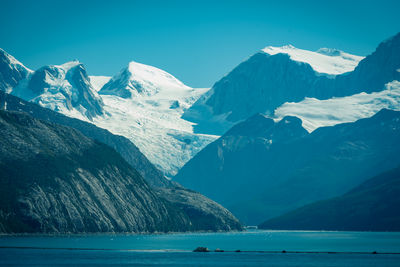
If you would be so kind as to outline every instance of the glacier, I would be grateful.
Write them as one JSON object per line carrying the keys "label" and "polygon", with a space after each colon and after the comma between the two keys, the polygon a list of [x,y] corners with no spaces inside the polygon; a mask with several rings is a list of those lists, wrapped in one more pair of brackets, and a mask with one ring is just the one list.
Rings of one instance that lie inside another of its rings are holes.
{"label": "glacier", "polygon": [[342,123],[353,122],[363,118],[370,118],[383,108],[398,111],[400,110],[400,81],[393,81],[385,85],[384,91],[369,93],[364,92],[344,97],[335,97],[325,100],[319,100],[315,98],[306,98],[302,101],[298,102],[288,102],[277,108],[274,115],[270,117],[279,122],[284,116],[296,116],[302,120],[302,125],[309,133],[320,127],[331,126]]}
{"label": "glacier", "polygon": [[183,112],[193,104],[209,88],[192,88],[187,86],[170,74],[160,69],[136,62],[130,62],[127,67],[111,78],[99,91],[104,102],[106,115],[94,118],[93,123],[102,128],[109,129],[112,133],[125,136],[138,146],[148,159],[168,177],[174,176],[181,167],[200,150],[220,136],[193,133],[193,123],[181,118]]}

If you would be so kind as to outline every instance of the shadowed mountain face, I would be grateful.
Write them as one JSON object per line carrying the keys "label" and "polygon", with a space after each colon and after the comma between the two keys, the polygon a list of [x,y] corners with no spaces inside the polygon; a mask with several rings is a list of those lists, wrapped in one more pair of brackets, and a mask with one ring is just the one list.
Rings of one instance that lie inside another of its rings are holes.
{"label": "shadowed mountain face", "polygon": [[400,80],[400,33],[378,46],[375,52],[363,59],[353,71],[337,75],[321,74],[314,70],[310,64],[293,59],[287,54],[283,53],[271,54],[261,52],[254,55],[239,65],[227,75],[213,85],[211,90],[204,95],[189,109],[184,113],[183,118],[200,124],[194,127],[201,131],[206,131],[203,126],[214,120],[223,128],[216,132],[223,133],[225,121],[236,122],[246,119],[256,113],[262,113],[273,114],[275,109],[286,102],[297,102],[307,97],[313,97],[319,99],[327,99],[332,97],[347,96],[363,92],[369,93],[383,90],[385,84],[394,80]]}
{"label": "shadowed mountain face", "polygon": [[181,169],[175,180],[187,187],[198,191],[228,207],[239,218],[247,224],[256,224],[311,202],[339,195],[364,181],[367,177],[395,167],[400,164],[400,160],[397,156],[400,151],[400,112],[383,110],[372,117],[355,122],[320,128],[309,135],[302,127],[299,119],[287,117],[276,123],[259,115],[235,126],[223,136],[199,153]]}
{"label": "shadowed mountain face", "polygon": [[173,219],[176,215],[182,216],[169,207],[167,203],[157,197],[139,174],[112,149],[85,136],[73,129],[37,120],[23,113],[0,111],[1,154],[0,159],[1,194],[0,203],[1,213],[0,228],[4,232],[137,232],[177,230],[186,222]]}
{"label": "shadowed mountain face", "polygon": [[[1,151],[0,162],[0,228],[1,232],[131,232],[218,230],[242,229],[240,223],[226,210],[214,202],[198,194],[188,194],[192,196],[197,195],[202,204],[212,208],[209,211],[197,203],[186,202],[183,197],[178,200],[170,200],[162,193],[156,193],[130,165],[114,150],[83,135],[74,129],[38,120],[24,113],[4,111],[0,111],[0,147]],[[206,218],[212,218],[214,223],[210,225]],[[193,215],[190,211],[198,212]],[[179,188],[181,192],[187,191]]]}
{"label": "shadowed mountain face", "polygon": [[149,161],[130,140],[124,137],[112,134],[107,130],[99,128],[92,124],[76,119],[72,118],[23,100],[19,98],[0,91],[0,108],[6,106],[7,110],[14,111],[20,111],[25,112],[36,118],[47,121],[71,127],[77,129],[85,135],[91,138],[101,142],[113,148],[133,167],[142,175],[150,185],[158,187],[172,186],[171,182],[164,178],[161,172],[152,165]]}
{"label": "shadowed mountain face", "polygon": [[263,229],[322,230],[371,231],[400,231],[400,215],[399,211],[400,201],[400,167],[397,168],[379,175],[370,179],[341,196],[334,198],[313,203],[262,223],[259,227]]}

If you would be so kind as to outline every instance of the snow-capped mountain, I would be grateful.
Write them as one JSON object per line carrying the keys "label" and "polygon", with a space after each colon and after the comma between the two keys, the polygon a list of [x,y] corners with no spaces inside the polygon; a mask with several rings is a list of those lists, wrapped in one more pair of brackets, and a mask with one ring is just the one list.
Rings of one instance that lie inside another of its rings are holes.
{"label": "snow-capped mountain", "polygon": [[149,160],[159,168],[168,176],[173,176],[179,168],[206,145],[218,137],[208,135],[194,134],[192,123],[180,118],[183,112],[195,102],[207,89],[195,89],[187,86],[170,74],[160,69],[135,62],[130,62],[128,66],[112,78],[103,86],[99,92],[104,102],[107,115],[95,118],[94,122],[97,126],[108,129],[113,133],[122,135],[128,138],[139,147]]}
{"label": "snow-capped mountain", "polygon": [[24,65],[2,49],[0,47],[0,90],[8,92],[17,85],[20,81],[24,79],[33,72],[33,71],[24,66]]}
{"label": "snow-capped mountain", "polygon": [[95,117],[103,114],[103,104],[102,100],[92,86],[88,76],[84,67],[79,61],[73,61],[60,65],[55,65],[45,66],[34,72],[30,72],[25,79],[21,81],[13,88],[6,91],[25,100],[36,103],[44,107],[60,112],[69,116],[85,120],[91,120]]}
{"label": "snow-capped mountain", "polygon": [[[196,132],[207,132],[213,130],[215,134],[222,134],[234,124],[257,113],[272,114],[275,108],[288,101],[295,102],[303,100],[305,96],[316,97],[324,99],[332,96],[332,87],[335,74],[346,72],[353,69],[362,57],[355,56],[342,53],[330,55],[298,49],[290,46],[282,47],[268,47],[252,56],[234,69],[227,75],[217,82],[207,94],[202,96],[184,115],[185,119],[197,123]],[[212,121],[212,127],[207,127]],[[320,83],[324,90],[320,89]]]}
{"label": "snow-capped mountain", "polygon": [[157,95],[168,98],[175,95],[179,95],[186,90],[190,90],[191,88],[187,86],[170,74],[158,68],[132,61],[121,72],[116,75],[100,89],[100,94],[105,95],[116,95],[125,98],[129,98],[139,96],[150,96]]}
{"label": "snow-capped mountain", "polygon": [[239,65],[219,81],[189,109],[183,114],[184,118],[197,124],[195,128],[195,132],[222,134],[233,124],[245,119],[257,113],[262,113],[273,116],[274,110],[286,102],[301,102],[306,96],[322,100],[337,97],[349,96],[363,92],[370,93],[384,90],[384,85],[395,80],[400,81],[400,33],[395,36],[381,43],[375,52],[365,58],[349,54],[338,50],[323,48],[315,52],[298,49],[292,46],[276,47],[266,47]]}
{"label": "snow-capped mountain", "polygon": [[[157,68],[132,61],[114,77],[104,76],[88,76],[82,64],[76,61],[57,66],[47,66],[33,72],[26,68],[19,62],[3,51],[0,71],[3,87],[13,94],[69,116],[85,120],[92,120],[96,125],[128,138],[164,173],[170,177],[201,149],[224,133],[235,124],[257,113],[263,113],[275,119],[279,119],[287,115],[294,115],[302,118],[304,127],[310,131],[317,127],[352,121],[372,115],[382,107],[390,108],[398,103],[396,82],[391,83],[386,90],[384,85],[390,82],[400,80],[400,34],[380,44],[374,53],[364,58],[333,49],[323,48],[315,52],[295,48],[291,46],[265,48],[242,63],[210,89],[195,89],[186,85],[170,74]],[[311,114],[306,109],[313,109],[322,115]]]}
{"label": "snow-capped mountain", "polygon": [[[2,68],[2,77],[11,77],[12,83],[1,82],[2,86],[7,87],[7,92],[26,100],[75,118],[92,122],[101,127],[128,138],[167,176],[172,177],[182,165],[206,145],[218,137],[193,133],[192,123],[180,118],[183,112],[195,102],[208,88],[193,89],[187,86],[171,75],[164,71],[154,67],[132,62],[118,74],[112,77],[104,76],[88,76],[84,67],[80,62],[74,61],[59,65],[45,66],[34,72],[24,68],[22,64],[7,54],[8,62],[15,62],[14,66],[8,63],[6,68]],[[19,72],[12,72],[13,69],[21,69],[21,73],[27,73],[21,76]]]}

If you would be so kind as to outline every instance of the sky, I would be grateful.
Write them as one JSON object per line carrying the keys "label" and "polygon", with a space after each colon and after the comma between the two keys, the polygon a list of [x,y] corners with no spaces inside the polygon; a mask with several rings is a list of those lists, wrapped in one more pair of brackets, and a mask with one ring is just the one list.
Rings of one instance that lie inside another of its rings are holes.
{"label": "sky", "polygon": [[290,1],[286,0],[264,1],[231,1],[216,0],[156,1],[150,0],[132,1],[112,0],[107,1],[75,0],[64,1],[46,0],[0,0],[0,47],[15,57],[28,67],[34,70],[49,64],[59,64],[76,59],[82,62],[90,75],[102,75],[111,76],[117,73],[132,60],[160,68],[170,73],[188,85],[194,87],[210,87],[241,62],[264,47],[271,45],[276,46],[291,44],[299,48],[313,50],[323,47],[335,48],[351,53],[364,56],[373,52],[379,43],[400,31],[400,23],[399,19],[400,1],[396,0],[362,1],[356,0],[340,1]]}

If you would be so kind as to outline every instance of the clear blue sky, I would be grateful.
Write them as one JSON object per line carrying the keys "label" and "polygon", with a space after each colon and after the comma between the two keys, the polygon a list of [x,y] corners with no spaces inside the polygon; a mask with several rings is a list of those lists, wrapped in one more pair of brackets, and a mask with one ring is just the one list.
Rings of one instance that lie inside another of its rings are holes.
{"label": "clear blue sky", "polygon": [[300,48],[315,50],[321,47],[332,47],[360,55],[366,55],[374,51],[379,42],[400,31],[400,0],[360,1],[356,0],[340,1],[249,1],[205,1],[146,1],[120,1],[116,0],[102,1],[71,0],[67,1],[42,1],[0,0],[0,46],[33,70],[48,64],[60,64],[73,59],[78,59],[83,62],[91,75],[113,75],[133,60],[158,67],[169,72],[187,84],[194,87],[209,87],[239,63],[258,50],[268,45],[279,45],[291,44]]}

